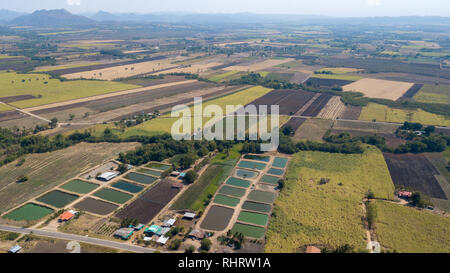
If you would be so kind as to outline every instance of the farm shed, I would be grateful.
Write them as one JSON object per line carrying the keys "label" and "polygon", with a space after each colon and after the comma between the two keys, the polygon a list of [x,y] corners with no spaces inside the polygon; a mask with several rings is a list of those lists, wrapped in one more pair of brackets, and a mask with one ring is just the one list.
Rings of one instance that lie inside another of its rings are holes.
{"label": "farm shed", "polygon": [[160,236],[162,233],[162,229],[161,227],[156,225],[153,225],[149,227],[144,231],[144,233],[149,234],[154,234]]}
{"label": "farm shed", "polygon": [[143,229],[145,225],[143,224],[138,224],[137,226],[133,227],[135,231],[138,231],[142,229],[142,227]]}
{"label": "farm shed", "polygon": [[185,219],[193,220],[195,218],[196,214],[194,213],[192,213],[186,212],[183,217]]}
{"label": "farm shed", "polygon": [[176,221],[176,219],[167,219],[169,220],[165,220],[162,226],[165,227],[169,227],[173,226]]}
{"label": "farm shed", "polygon": [[193,230],[189,233],[189,237],[196,239],[201,240],[204,238],[205,238],[205,232],[201,230],[195,229]]}
{"label": "farm shed", "polygon": [[403,198],[410,198],[412,196],[412,192],[411,192],[402,191],[398,193],[398,197]]}
{"label": "farm shed", "polygon": [[129,239],[129,237],[133,234],[134,230],[133,228],[122,228],[118,230],[114,233],[115,238],[116,237],[118,237],[125,240]]}
{"label": "farm shed", "polygon": [[8,253],[17,253],[23,248],[18,245],[16,245],[12,247],[8,250]]}
{"label": "farm shed", "polygon": [[164,245],[166,244],[169,239],[169,237],[167,237],[161,236],[157,241],[157,243]]}
{"label": "farm shed", "polygon": [[111,180],[115,178],[118,174],[114,172],[106,172],[98,176],[97,177],[98,180],[104,181],[106,182]]}

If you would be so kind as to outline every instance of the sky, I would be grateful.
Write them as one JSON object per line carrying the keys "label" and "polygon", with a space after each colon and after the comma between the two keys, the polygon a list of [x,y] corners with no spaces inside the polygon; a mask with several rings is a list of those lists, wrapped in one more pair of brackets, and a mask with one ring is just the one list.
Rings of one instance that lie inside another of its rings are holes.
{"label": "sky", "polygon": [[51,9],[64,8],[75,13],[95,12],[101,10],[117,13],[130,12],[142,13],[159,12],[184,12],[207,13],[234,13],[247,12],[265,14],[287,14],[320,15],[344,17],[387,16],[406,16],[410,15],[429,16],[445,16],[450,17],[450,0],[38,0],[0,0],[0,9],[7,9],[25,12],[31,12],[37,9]]}

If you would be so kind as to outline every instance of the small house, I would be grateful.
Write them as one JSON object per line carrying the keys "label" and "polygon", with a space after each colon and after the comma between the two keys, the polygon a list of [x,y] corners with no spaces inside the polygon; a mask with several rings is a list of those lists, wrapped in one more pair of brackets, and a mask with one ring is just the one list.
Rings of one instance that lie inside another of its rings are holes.
{"label": "small house", "polygon": [[157,243],[162,244],[160,245],[165,245],[169,239],[169,237],[161,236],[157,241]]}
{"label": "small house", "polygon": [[18,245],[16,245],[12,247],[8,250],[8,253],[17,253],[23,248]]}
{"label": "small house", "polygon": [[410,198],[412,196],[412,192],[402,191],[398,193],[398,197],[403,198]]}
{"label": "small house", "polygon": [[205,238],[205,232],[201,230],[195,229],[191,231],[188,236],[191,238],[201,240]]}
{"label": "small house", "polygon": [[162,228],[161,227],[156,225],[153,225],[151,226],[146,229],[145,229],[144,233],[147,234],[152,235],[156,235],[161,236],[162,232]]}
{"label": "small house", "polygon": [[175,224],[176,220],[177,219],[167,219],[169,220],[165,220],[162,226],[165,227],[171,227]]}
{"label": "small house", "polygon": [[132,235],[134,231],[134,228],[121,228],[114,233],[114,237],[116,237],[120,238],[124,240],[128,240]]}

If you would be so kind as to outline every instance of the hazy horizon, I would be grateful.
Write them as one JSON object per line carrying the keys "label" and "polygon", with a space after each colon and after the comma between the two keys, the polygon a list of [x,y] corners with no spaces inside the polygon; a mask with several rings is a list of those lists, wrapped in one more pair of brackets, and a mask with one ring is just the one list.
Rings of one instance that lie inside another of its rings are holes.
{"label": "hazy horizon", "polygon": [[37,1],[33,0],[17,0],[0,4],[0,9],[5,9],[23,12],[31,12],[41,9],[58,9],[63,8],[75,13],[94,13],[100,11],[115,13],[142,13],[165,12],[202,13],[236,13],[275,14],[308,15],[316,15],[342,17],[396,16],[439,16],[450,17],[450,1],[446,0],[345,0],[316,0],[312,1],[296,0],[279,0],[275,1],[263,0],[230,0],[226,1],[212,0],[168,0],[157,3],[144,0],[130,0],[126,1],[112,0],[44,0]]}

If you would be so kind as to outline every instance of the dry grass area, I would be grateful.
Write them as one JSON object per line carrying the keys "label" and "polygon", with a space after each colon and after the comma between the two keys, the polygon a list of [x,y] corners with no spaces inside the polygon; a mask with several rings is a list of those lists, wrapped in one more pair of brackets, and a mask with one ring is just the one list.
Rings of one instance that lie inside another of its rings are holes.
{"label": "dry grass area", "polygon": [[394,101],[398,99],[412,87],[413,83],[402,82],[396,81],[392,81],[366,78],[344,86],[343,89],[345,91],[350,91],[359,92],[363,93],[366,97],[373,98],[378,98],[394,100]]}
{"label": "dry grass area", "polygon": [[193,64],[188,66],[177,68],[172,69],[160,72],[161,73],[154,73],[157,74],[161,74],[180,73],[201,74],[209,71],[211,67],[214,67],[222,64],[223,63],[211,62],[210,63],[202,64]]}
{"label": "dry grass area", "polygon": [[238,66],[230,66],[223,69],[223,70],[230,71],[235,71],[233,70],[242,71],[258,71],[273,67],[279,65],[293,61],[295,59],[288,58],[284,58],[286,59],[270,59],[260,62],[255,63],[253,64],[242,66],[236,65]]}
{"label": "dry grass area", "polygon": [[166,69],[173,68],[177,67],[177,65],[172,64],[170,59],[161,60],[153,61],[138,63],[127,65],[117,66],[108,68],[82,72],[62,75],[62,77],[69,79],[81,79],[79,78],[88,79],[111,80],[130,77],[137,75],[155,72]]}
{"label": "dry grass area", "polygon": [[314,119],[307,119],[297,130],[294,137],[292,137],[296,140],[307,140],[318,141],[322,142],[323,140],[322,138],[326,131],[330,129],[333,122],[332,120]]}
{"label": "dry grass area", "polygon": [[[48,153],[36,154],[32,154],[25,156],[25,161],[22,166],[17,166],[17,160],[0,168],[0,212],[3,212],[42,193],[95,166],[107,160],[115,157],[121,152],[132,150],[140,144],[134,143],[122,143],[118,144],[110,143],[102,143],[94,144],[82,143],[68,148]],[[16,183],[17,178],[22,175],[28,176],[29,180],[24,183]]]}

